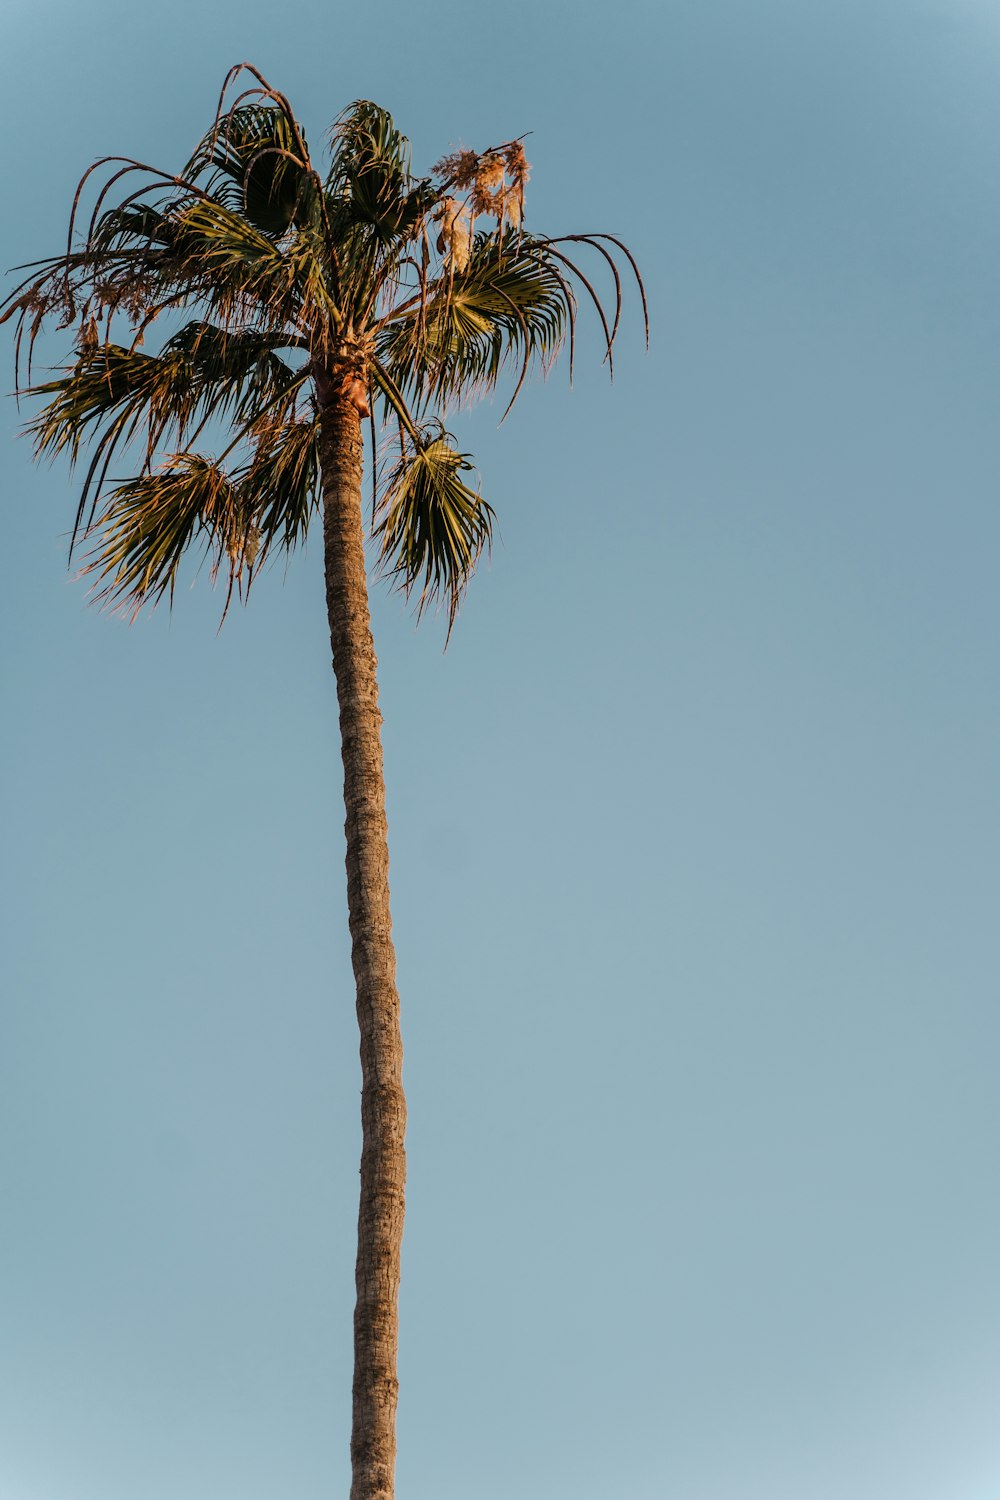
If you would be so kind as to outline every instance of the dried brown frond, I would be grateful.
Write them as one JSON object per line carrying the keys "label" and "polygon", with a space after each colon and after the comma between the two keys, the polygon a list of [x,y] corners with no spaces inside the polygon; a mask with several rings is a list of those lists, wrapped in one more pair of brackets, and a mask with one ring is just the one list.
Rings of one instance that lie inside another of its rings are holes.
{"label": "dried brown frond", "polygon": [[488,215],[495,217],[499,220],[503,214],[503,188],[498,189],[494,192],[477,187],[474,190],[470,204],[473,216]]}
{"label": "dried brown frond", "polygon": [[438,216],[441,226],[437,241],[437,250],[448,257],[454,269],[461,272],[466,269],[470,256],[472,236],[472,223],[467,209],[460,201],[452,197],[446,197],[438,209]]}
{"label": "dried brown frond", "polygon": [[469,150],[462,150],[445,156],[431,168],[432,174],[440,178],[446,187],[454,186],[460,189],[466,189],[474,183],[479,165],[480,159],[476,152]]}
{"label": "dried brown frond", "polygon": [[522,141],[514,141],[505,150],[504,157],[507,173],[511,180],[511,188],[506,192],[504,207],[507,218],[515,229],[520,228],[524,215],[524,190],[530,174],[530,166],[526,158]]}
{"label": "dried brown frond", "polygon": [[77,346],[80,353],[85,354],[93,352],[98,346],[100,341],[99,328],[97,320],[92,314],[83,318],[77,341]]}
{"label": "dried brown frond", "polygon": [[475,184],[477,192],[492,193],[504,183],[504,160],[498,155],[488,155],[480,156],[475,178]]}
{"label": "dried brown frond", "polygon": [[523,187],[530,175],[530,165],[527,161],[522,141],[518,140],[511,143],[504,149],[504,159],[507,173],[515,184]]}
{"label": "dried brown frond", "polygon": [[487,214],[502,220],[504,197],[504,163],[501,156],[488,152],[479,158],[475,177],[471,203],[473,215]]}
{"label": "dried brown frond", "polygon": [[[225,551],[230,561],[232,580],[241,580],[244,565],[252,569],[260,550],[261,540],[261,533],[255,522],[249,521],[245,530],[234,529],[225,540]],[[220,558],[213,568],[213,581],[218,572]]]}

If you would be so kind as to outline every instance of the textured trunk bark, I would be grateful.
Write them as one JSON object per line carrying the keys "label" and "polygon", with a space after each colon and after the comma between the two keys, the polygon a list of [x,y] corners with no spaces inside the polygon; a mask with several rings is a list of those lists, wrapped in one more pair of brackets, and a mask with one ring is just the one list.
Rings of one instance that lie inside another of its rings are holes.
{"label": "textured trunk bark", "polygon": [[405,1181],[405,1101],[401,1081],[402,1051],[389,904],[387,832],[375,656],[370,627],[361,511],[362,441],[359,412],[344,391],[327,389],[320,438],[327,603],[340,713],[346,814],[348,900],[362,1071],[362,1147],[356,1288],[351,1500],[392,1500],[394,1488],[399,1280]]}

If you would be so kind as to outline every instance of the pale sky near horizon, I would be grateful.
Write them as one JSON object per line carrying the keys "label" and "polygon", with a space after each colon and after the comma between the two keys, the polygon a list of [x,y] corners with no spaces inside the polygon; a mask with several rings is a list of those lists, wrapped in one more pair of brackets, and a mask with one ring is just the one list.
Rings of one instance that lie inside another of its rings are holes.
{"label": "pale sky near horizon", "polygon": [[[344,103],[368,95],[392,109],[422,171],[447,150],[530,131],[529,224],[539,230],[609,229],[625,237],[644,269],[654,320],[648,356],[633,295],[610,388],[585,308],[573,390],[563,369],[528,391],[499,432],[500,405],[455,418],[498,515],[499,537],[443,654],[444,627],[374,588],[410,1130],[401,1345],[399,1500],[976,1500],[1000,1495],[998,762],[1000,758],[1000,21],[979,0],[715,0],[403,5],[56,3],[7,4],[0,19],[10,121],[0,267],[59,250],[75,181],[96,156],[118,151],[176,168],[211,118],[228,65],[248,57],[291,97],[315,147]],[[3,403],[2,939],[0,971],[0,1500],[315,1500],[347,1492],[359,1083],[344,890],[339,754],[318,545],[269,576],[216,634],[220,600],[205,575],[133,628],[94,612],[64,563],[76,492],[64,466],[34,467],[12,402]]]}

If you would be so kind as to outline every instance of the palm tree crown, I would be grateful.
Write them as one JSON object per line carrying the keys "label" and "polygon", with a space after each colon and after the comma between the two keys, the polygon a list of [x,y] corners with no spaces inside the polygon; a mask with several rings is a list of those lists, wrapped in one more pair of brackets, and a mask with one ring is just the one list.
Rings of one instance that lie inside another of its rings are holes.
{"label": "palm tree crown", "polygon": [[[289,102],[246,63],[226,78],[215,121],[180,175],[166,174],[127,157],[106,157],[89,169],[76,192],[66,253],[39,263],[7,299],[0,320],[18,315],[17,348],[28,335],[28,391],[46,402],[30,426],[40,455],[92,448],[73,531],[102,600],[134,611],[173,592],[180,561],[189,546],[201,550],[241,595],[270,553],[301,541],[321,502],[318,440],[322,405],[336,387],[371,421],[373,458],[378,450],[376,411],[386,436],[372,469],[374,527],[383,568],[425,604],[443,602],[450,629],[466,583],[491,535],[493,511],[474,486],[472,465],[442,423],[448,407],[492,390],[508,364],[517,371],[511,405],[534,362],[548,368],[568,336],[572,363],[578,287],[594,302],[609,364],[622,306],[618,252],[643,286],[628,250],[612,235],[538,236],[523,227],[527,167],[522,140],[446,156],[422,179],[410,172],[409,144],[386,111],[368,100],[353,103],[332,127],[332,158],[325,177],[316,169]],[[75,360],[56,378],[31,386],[30,347],[49,314],[76,331]],[[610,268],[615,295],[608,309],[569,253],[577,244],[592,248]],[[81,194],[102,167],[107,175],[80,244]],[[139,472],[124,480],[108,480],[116,452],[140,445]],[[223,451],[211,459],[194,446],[221,422],[228,423]],[[149,328],[162,313],[169,332],[155,354],[142,347]],[[225,108],[231,88],[247,73],[252,82]]]}

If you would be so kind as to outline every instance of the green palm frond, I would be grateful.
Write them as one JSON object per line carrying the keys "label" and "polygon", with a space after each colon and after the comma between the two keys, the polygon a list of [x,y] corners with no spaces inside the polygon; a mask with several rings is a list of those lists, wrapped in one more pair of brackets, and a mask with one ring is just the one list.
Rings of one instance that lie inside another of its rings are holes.
{"label": "green palm frond", "polygon": [[175,453],[165,467],[124,481],[109,492],[104,508],[87,529],[87,537],[93,544],[84,572],[98,575],[100,602],[113,606],[128,604],[134,617],[146,603],[154,604],[166,594],[172,599],[178,571],[184,554],[201,542],[214,578],[224,566],[228,570],[229,590],[246,576],[248,587],[254,571],[275,547],[291,551],[303,538],[319,502],[317,437],[318,421],[314,419],[262,425],[251,459],[241,468],[227,474],[221,465],[192,452]]}
{"label": "green palm frond", "polygon": [[398,130],[389,113],[369,100],[358,100],[344,111],[333,130],[334,155],[325,186],[331,203],[355,222],[371,225],[385,242],[396,232],[401,207],[410,189],[410,148],[408,139]]}
{"label": "green palm frond", "polygon": [[84,574],[96,573],[102,585],[96,595],[102,604],[129,607],[133,618],[146,602],[154,603],[166,593],[172,598],[179,566],[186,551],[200,538],[216,572],[227,557],[233,567],[244,554],[252,535],[252,522],[238,489],[220,467],[196,453],[178,453],[168,468],[128,480],[113,490],[89,534],[96,540]]}
{"label": "green palm frond", "polygon": [[382,513],[375,532],[380,539],[383,571],[397,578],[407,596],[419,588],[418,617],[430,602],[447,604],[449,636],[465,589],[483,549],[491,544],[494,512],[487,502],[460,477],[474,471],[469,456],[454,449],[452,436],[439,422],[429,423],[415,442],[403,441],[401,454],[385,479],[382,490]]}
{"label": "green palm frond", "polygon": [[279,109],[260,104],[239,106],[223,117],[201,141],[183,175],[194,181],[204,173],[208,192],[218,200],[246,215],[251,224],[269,236],[281,236],[295,223],[315,223],[317,210],[316,186],[304,138],[296,122]]}
{"label": "green palm frond", "polygon": [[20,338],[26,327],[32,343],[46,317],[56,314],[62,326],[79,321],[81,332],[93,320],[123,316],[140,332],[168,309],[193,306],[232,333],[252,327],[269,331],[277,343],[308,345],[315,349],[331,345],[341,319],[330,285],[329,262],[321,232],[310,226],[295,229],[287,243],[279,245],[234,209],[201,193],[111,211],[96,223],[85,250],[49,260],[35,276],[14,290],[0,312],[0,322],[16,314]]}
{"label": "green palm frond", "polygon": [[159,281],[169,296],[182,292],[187,301],[197,299],[216,320],[237,328],[260,319],[270,328],[315,342],[331,324],[339,324],[339,312],[331,292],[321,234],[310,225],[295,230],[289,244],[280,244],[256,227],[238,211],[208,196],[195,198],[176,208],[170,216],[174,237],[171,256],[159,267]]}
{"label": "green palm frond", "polygon": [[101,435],[106,426],[124,416],[127,431],[133,435],[140,426],[146,430],[148,447],[154,448],[166,434],[172,443],[182,443],[194,419],[221,415],[248,422],[260,407],[283,395],[290,401],[306,376],[294,370],[275,352],[274,339],[251,330],[234,333],[206,322],[191,322],[167,341],[159,355],[150,355],[132,347],[94,342],[85,344],[76,362],[61,378],[32,387],[30,394],[50,397],[47,405],[28,426],[36,440],[36,452],[54,455],[68,447],[75,463],[82,440]]}
{"label": "green palm frond", "polygon": [[524,235],[505,240],[498,234],[477,234],[465,271],[440,278],[431,295],[384,318],[376,343],[380,361],[421,408],[457,398],[467,400],[494,389],[508,363],[519,367],[518,388],[533,360],[547,368],[557,355],[576,310],[571,288],[543,242]]}
{"label": "green palm frond", "polygon": [[113,455],[139,435],[143,437],[148,465],[157,447],[182,447],[196,421],[200,430],[212,417],[234,422],[237,433],[249,433],[265,413],[271,422],[294,413],[296,400],[309,372],[292,368],[275,352],[272,340],[249,329],[233,335],[216,326],[198,321],[184,326],[155,357],[125,346],[85,342],[76,364],[61,377],[33,388],[32,394],[48,396],[48,403],[29,425],[38,454],[55,455],[67,449],[74,464],[85,441],[93,441],[92,458],[84,482],[73,533],[74,545],[90,499],[92,520]]}
{"label": "green palm frond", "polygon": [[425,218],[437,199],[428,181],[413,179],[410,172],[410,142],[397,128],[388,112],[369,100],[359,100],[343,112],[332,131],[333,157],[325,185],[331,231],[337,243],[345,286],[344,297],[358,318],[368,315],[384,283],[390,282],[408,245],[417,237]]}
{"label": "green palm frond", "polygon": [[150,257],[150,267],[165,260],[163,252],[173,247],[176,235],[171,213],[174,203],[169,198],[162,207],[136,200],[109,210],[102,215],[89,238],[90,253],[95,260],[104,257],[134,258],[138,251]]}
{"label": "green palm frond", "polygon": [[317,512],[320,502],[318,442],[319,420],[315,412],[309,419],[282,421],[264,427],[259,436],[252,460],[240,477],[239,487],[253,515],[260,540],[261,562],[275,546],[290,552],[305,537],[311,518]]}

